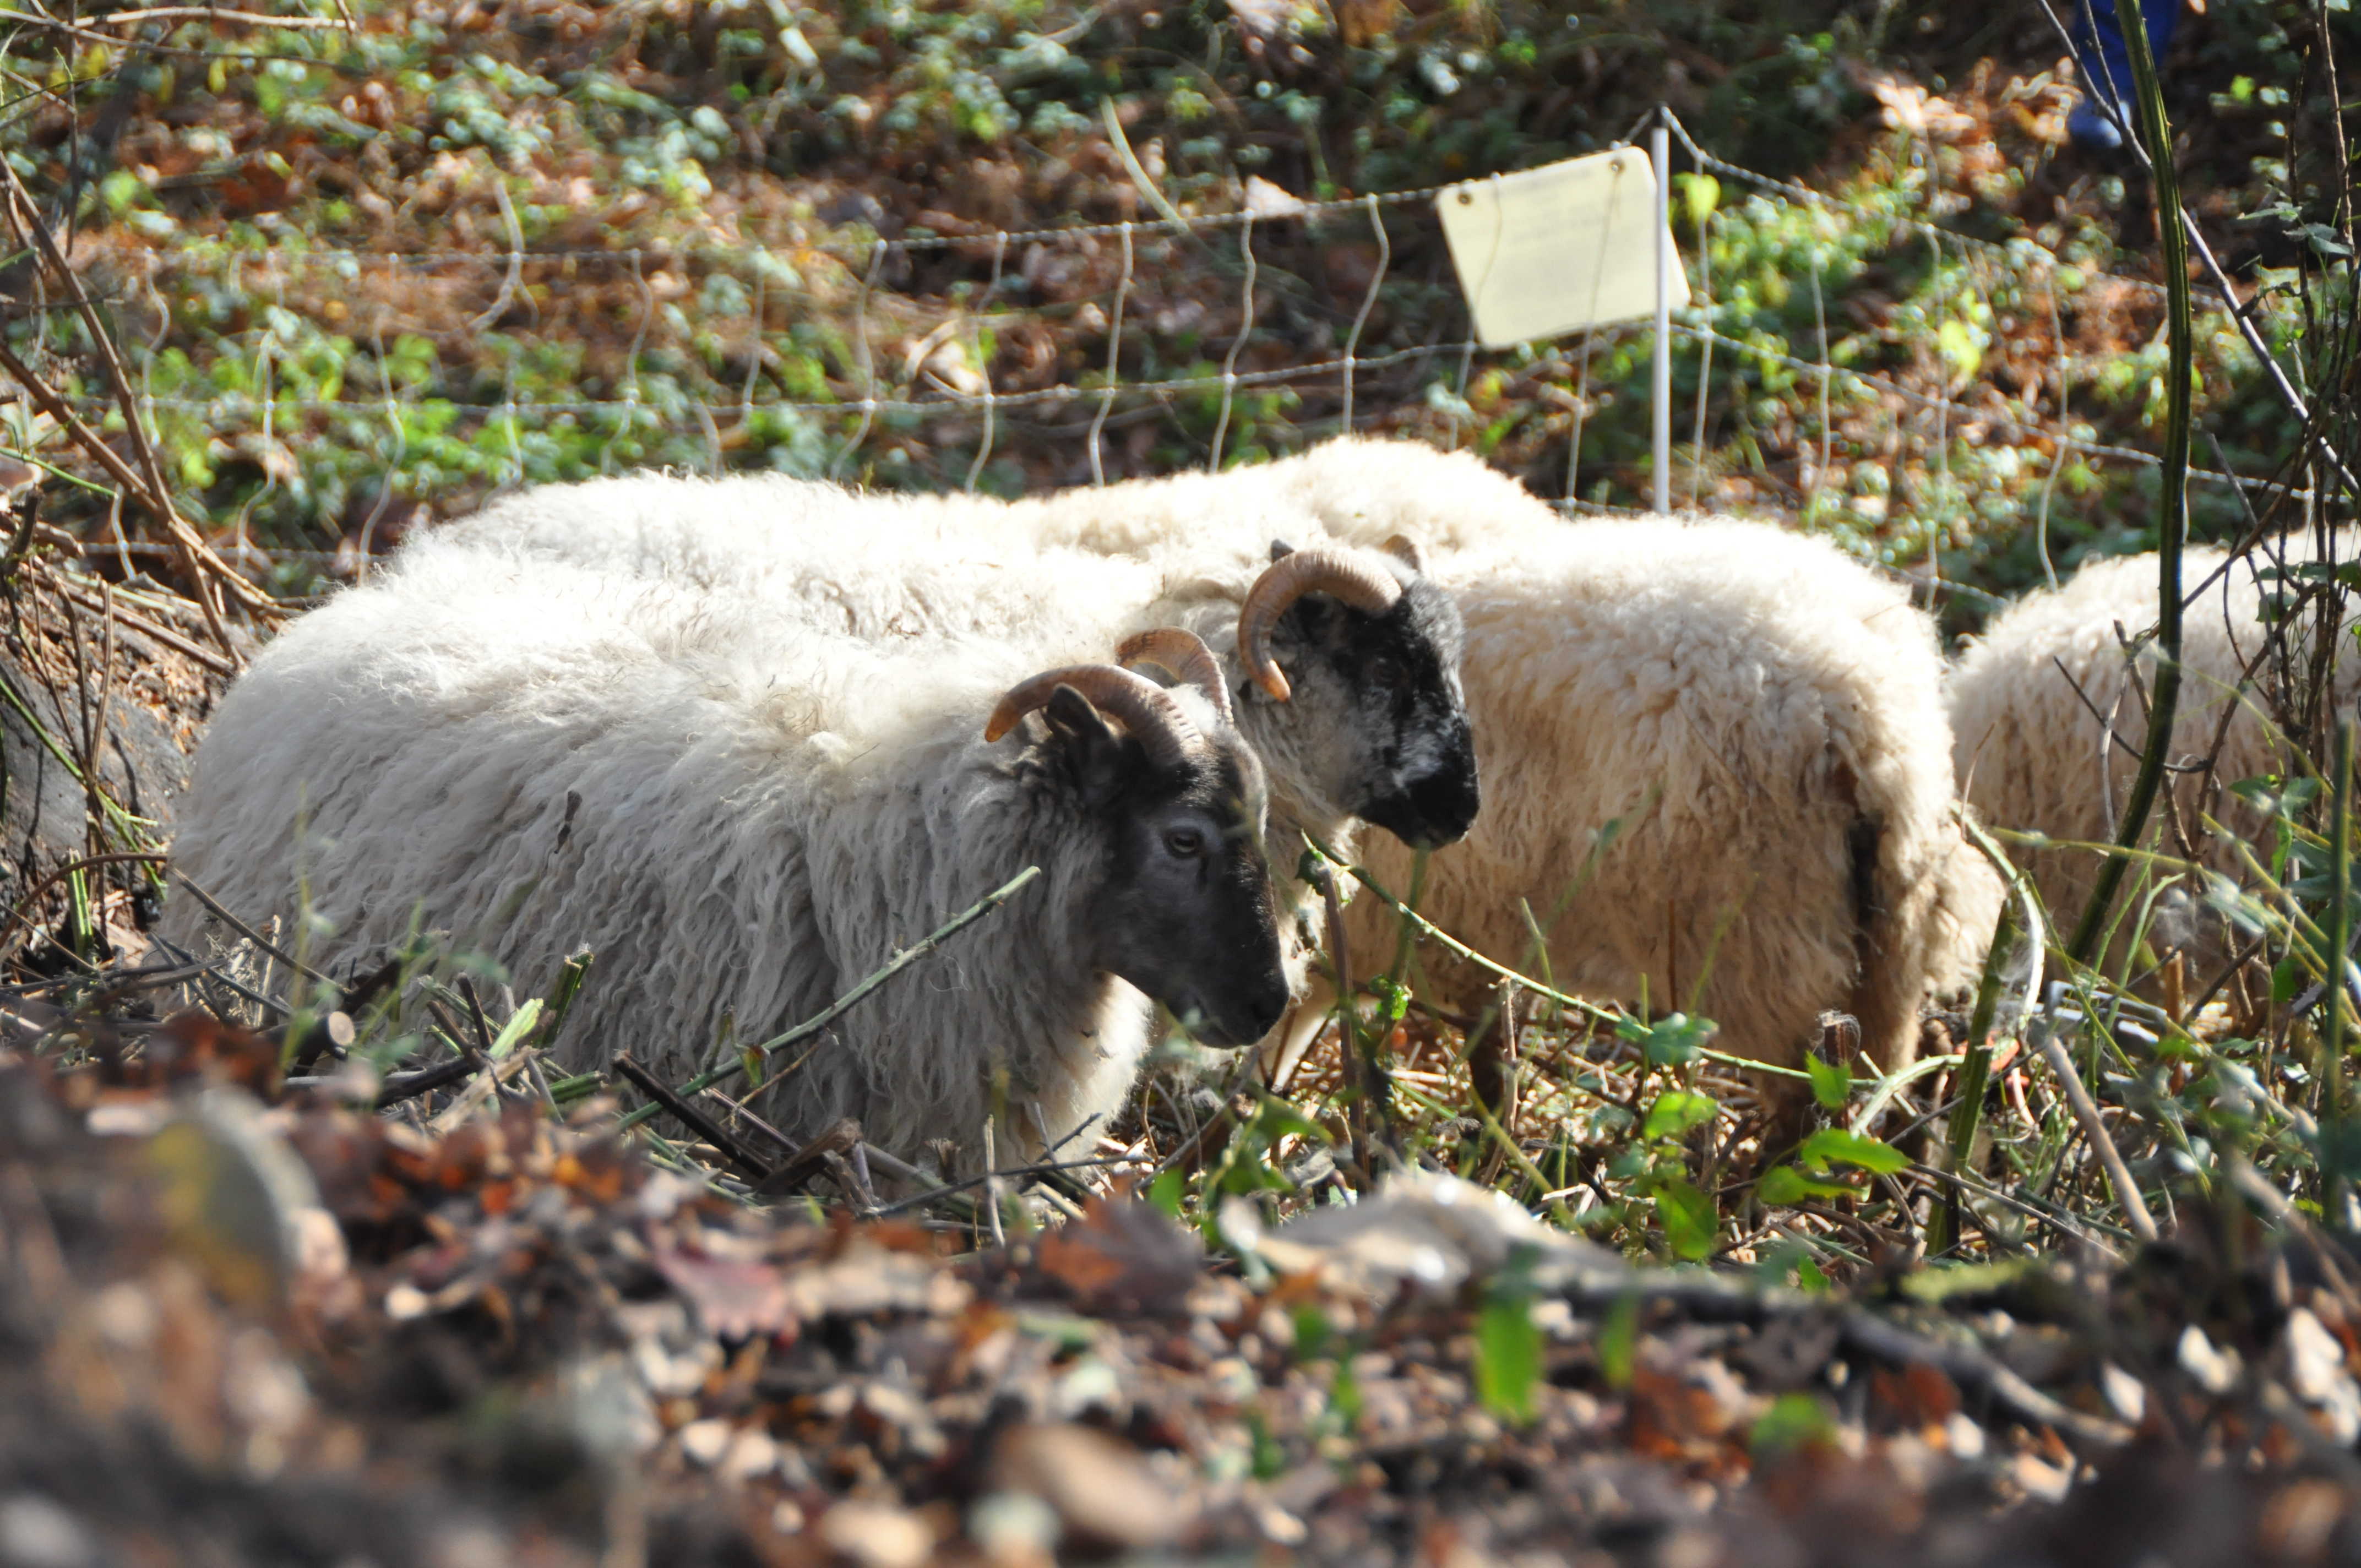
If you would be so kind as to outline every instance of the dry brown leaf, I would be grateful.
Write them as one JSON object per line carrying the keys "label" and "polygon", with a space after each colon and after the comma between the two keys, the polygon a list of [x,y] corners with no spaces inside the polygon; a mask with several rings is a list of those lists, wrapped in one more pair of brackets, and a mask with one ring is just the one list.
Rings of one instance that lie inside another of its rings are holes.
{"label": "dry brown leaf", "polygon": [[1162,1313],[1179,1312],[1203,1264],[1202,1243],[1152,1205],[1136,1198],[1093,1199],[1083,1218],[1044,1237],[1039,1249],[1039,1268],[1079,1302]]}
{"label": "dry brown leaf", "polygon": [[777,1333],[794,1326],[796,1319],[791,1299],[779,1269],[767,1264],[709,1256],[661,1246],[654,1251],[654,1263],[668,1283],[692,1306],[707,1332],[725,1341]]}

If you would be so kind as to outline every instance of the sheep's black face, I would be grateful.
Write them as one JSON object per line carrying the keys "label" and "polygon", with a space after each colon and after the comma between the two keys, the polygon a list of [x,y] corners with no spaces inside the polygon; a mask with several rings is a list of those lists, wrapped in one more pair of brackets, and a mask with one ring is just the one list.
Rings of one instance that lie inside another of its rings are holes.
{"label": "sheep's black face", "polygon": [[1276,1025],[1290,999],[1263,846],[1266,792],[1259,763],[1234,734],[1220,736],[1182,764],[1156,766],[1137,742],[1107,728],[1087,704],[1076,702],[1080,714],[1052,707],[1048,716],[1076,763],[1085,809],[1100,817],[1106,833],[1105,875],[1093,901],[1088,932],[1097,968],[1115,973],[1165,1004],[1199,1040],[1222,1047],[1251,1044]]}
{"label": "sheep's black face", "polygon": [[1339,776],[1332,781],[1340,806],[1420,850],[1439,847],[1461,839],[1474,825],[1480,806],[1478,775],[1459,673],[1466,633],[1456,607],[1446,593],[1424,576],[1411,574],[1400,598],[1383,615],[1369,615],[1321,595],[1308,596],[1290,608],[1280,630],[1292,632],[1296,657],[1287,667],[1305,709],[1332,704],[1341,742],[1333,765]]}

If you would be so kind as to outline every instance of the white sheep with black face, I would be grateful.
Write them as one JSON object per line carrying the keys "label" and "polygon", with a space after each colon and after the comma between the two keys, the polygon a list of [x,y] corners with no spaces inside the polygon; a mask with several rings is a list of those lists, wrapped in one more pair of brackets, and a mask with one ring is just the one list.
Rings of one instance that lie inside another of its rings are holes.
{"label": "white sheep with black face", "polygon": [[[1305,510],[1283,499],[1232,499],[1209,547],[1174,563],[1119,558],[1093,548],[1037,545],[1032,531],[1037,504],[962,496],[896,497],[771,475],[696,479],[644,475],[523,491],[411,545],[412,556],[568,565],[759,604],[772,620],[886,648],[978,637],[1044,663],[1099,657],[1124,637],[1152,627],[1178,625],[1200,635],[1221,662],[1241,733],[1262,760],[1270,784],[1273,868],[1291,879],[1306,835],[1349,850],[1365,820],[1420,846],[1448,843],[1465,833],[1479,809],[1478,784],[1458,676],[1460,625],[1454,603],[1399,550],[1274,545],[1315,525]],[[1060,504],[1107,517],[1155,500],[1159,486],[1127,484],[1061,496]],[[1315,919],[1301,888],[1287,902],[1299,959]]]}
{"label": "white sheep with black face", "polygon": [[[2150,554],[2092,560],[2059,588],[2035,590],[1996,617],[1960,654],[1949,681],[1959,787],[1983,818],[1998,827],[2040,832],[2066,846],[2111,842],[2146,739],[2147,702],[2155,673],[2159,559]],[[2301,774],[2302,752],[2271,720],[2262,693],[2283,675],[2271,641],[2281,635],[2302,670],[2319,644],[2310,620],[2301,618],[2277,631],[2264,618],[2266,555],[2235,560],[2220,549],[2192,548],[2184,554],[2182,582],[2208,587],[2183,609],[2182,682],[2175,717],[2171,761],[2188,764],[2213,755],[2213,773],[2189,768],[2168,775],[2173,809],[2211,869],[2236,882],[2248,881],[2240,852],[2268,842],[2265,817],[2225,786],[2248,779]],[[2073,922],[2088,901],[2102,862],[2093,850],[2059,847],[2018,851],[2055,921]],[[2202,920],[2185,885],[2165,897],[2159,947],[2195,942],[2202,952],[2220,949],[2223,933]],[[2361,684],[2361,659],[2336,659],[2333,686],[2337,711],[2348,712]],[[2150,820],[2150,835],[2169,855],[2178,851],[2161,800]],[[2291,541],[2294,561],[2316,558],[2312,542]],[[2356,540],[2341,535],[2337,557],[2351,560]],[[2207,833],[2207,815],[2228,831]]]}
{"label": "white sheep with black face", "polygon": [[[1717,1020],[1723,1047],[1768,1063],[1795,1064],[1826,1009],[1853,1014],[1871,1058],[1895,1066],[1915,1055],[1921,1003],[1972,976],[1998,911],[1999,881],[1956,826],[1940,655],[1932,623],[1897,586],[1817,540],[1731,520],[1568,521],[1479,459],[1400,441],[1343,438],[1260,467],[1129,485],[1119,507],[1081,491],[1021,504],[1021,521],[1038,549],[1098,551],[1177,576],[1244,550],[1263,515],[1303,514],[1336,543],[1366,548],[1403,534],[1425,547],[1424,575],[1455,600],[1467,639],[1461,670],[1487,801],[1466,840],[1433,855],[1422,904],[1433,921],[1512,967],[1532,948],[1522,905],[1548,923],[1548,959],[1559,981],[1596,995],[1687,1008]],[[1393,917],[1365,897],[1349,918],[1356,952],[1391,954]],[[1491,977],[1438,959],[1446,1000],[1477,1012]],[[1406,891],[1411,857],[1397,845],[1373,840],[1364,858],[1395,893]],[[1617,842],[1593,861],[1594,836],[1612,819],[1624,824]]]}
{"label": "white sheep with black face", "polygon": [[[1422,900],[1429,917],[1496,959],[1521,965],[1532,947],[1525,907],[1544,924],[1550,972],[1577,991],[1702,1014],[1719,1024],[1721,1047],[1773,1065],[1795,1066],[1827,1010],[1852,1014],[1870,1058],[1890,1069],[1913,1059],[1925,1001],[1971,978],[1998,909],[1999,883],[1955,821],[1938,649],[1906,595],[1825,545],[1758,524],[1619,521],[1559,524],[1436,559],[1434,574],[1457,598],[1469,631],[1464,678],[1490,799],[1469,839],[1433,857]],[[1398,892],[1408,885],[1408,857],[1373,842],[1367,863]],[[1391,931],[1389,912],[1363,900],[1353,921],[1365,950]],[[1486,977],[1449,964],[1443,969],[1469,1011]],[[1595,836],[1611,820],[1622,828],[1603,850]]]}
{"label": "white sheep with black face", "polygon": [[[1277,1019],[1288,994],[1264,858],[1265,786],[1219,685],[1165,687],[1107,664],[1048,672],[994,643],[960,638],[889,650],[781,624],[759,601],[566,566],[424,549],[291,626],[230,691],[197,754],[175,856],[198,883],[246,918],[295,920],[302,896],[332,932],[313,951],[329,961],[398,943],[418,918],[499,958],[524,991],[545,988],[576,947],[597,952],[593,977],[555,1046],[569,1066],[596,1067],[624,1047],[675,1082],[713,1061],[726,1038],[756,1042],[815,1014],[893,954],[1030,863],[1041,883],[843,1017],[828,1041],[756,1102],[793,1135],[854,1115],[875,1144],[908,1153],[939,1137],[977,1148],[997,1067],[1007,1071],[1005,1148],[1028,1149],[1122,1103],[1148,1040],[1151,996],[1215,1043],[1252,1041]],[[203,908],[178,898],[166,907],[167,938],[192,945],[205,937]]]}

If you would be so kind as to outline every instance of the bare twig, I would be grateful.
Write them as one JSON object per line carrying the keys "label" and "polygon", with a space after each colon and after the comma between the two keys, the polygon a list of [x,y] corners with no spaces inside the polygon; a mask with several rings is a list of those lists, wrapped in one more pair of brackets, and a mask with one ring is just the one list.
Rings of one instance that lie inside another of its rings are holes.
{"label": "bare twig", "polygon": [[[751,1049],[767,1056],[818,1035],[847,1011],[947,940],[992,912],[1039,876],[1039,867],[1029,867],[910,948],[902,950],[816,1016]],[[692,1079],[676,1091],[682,1097],[693,1095],[731,1078],[745,1069],[743,1055]],[[651,1105],[631,1113],[622,1118],[619,1128],[629,1129],[655,1113]]]}
{"label": "bare twig", "polygon": [[992,1171],[952,1182],[870,1211],[864,1218],[891,1217],[990,1182],[1029,1180],[1046,1175],[1080,1170],[1101,1169],[1116,1166],[1136,1166],[1147,1163],[1145,1157],[1126,1155],[1066,1161],[1042,1162]]}
{"label": "bare twig", "polygon": [[475,985],[469,976],[458,976],[455,986],[467,1008],[478,1049],[490,1055],[495,1036],[478,995]]}
{"label": "bare twig", "polygon": [[340,18],[277,16],[195,5],[165,5],[117,12],[87,19],[95,26],[114,26],[154,20],[205,20],[290,29],[345,29],[348,25]]}
{"label": "bare twig", "polygon": [[1932,1365],[1967,1388],[1982,1390],[2022,1420],[2052,1428],[2062,1435],[2091,1447],[2114,1447],[2135,1435],[2124,1425],[2070,1409],[2043,1394],[1990,1354],[1968,1342],[1941,1342],[1914,1333],[1864,1309],[1855,1308],[1841,1314],[1844,1338],[1857,1349],[1896,1365]]}
{"label": "bare twig", "polygon": [[627,1053],[619,1053],[610,1060],[613,1069],[725,1157],[760,1186],[771,1177],[772,1169],[696,1106],[676,1095]]}
{"label": "bare twig", "polygon": [[1358,1093],[1350,1112],[1355,1159],[1363,1172],[1375,1175],[1374,1150],[1380,1145],[1392,1151],[1395,1144],[1391,1124],[1389,1083],[1378,1058],[1379,1042],[1365,1038],[1356,1015],[1355,986],[1349,945],[1333,872],[1323,858],[1311,866],[1312,877],[1323,898],[1345,1061]]}
{"label": "bare twig", "polygon": [[848,1117],[837,1121],[798,1149],[765,1124],[760,1124],[791,1151],[789,1156],[755,1187],[752,1194],[759,1199],[781,1196],[824,1168],[828,1155],[843,1153],[861,1143],[862,1133],[859,1123]]}
{"label": "bare twig", "polygon": [[466,1077],[478,1065],[472,1058],[461,1056],[411,1074],[387,1080],[374,1102],[374,1109],[382,1110],[457,1081]]}
{"label": "bare twig", "polygon": [[[124,48],[125,39],[46,16],[0,6],[0,22],[12,22],[38,27],[55,34],[113,48]],[[205,59],[225,58],[209,51],[176,49],[159,45],[143,45],[148,51],[181,58]],[[257,58],[248,56],[230,56],[229,58]]]}
{"label": "bare twig", "polygon": [[[1956,1190],[1999,1204],[2110,1255],[2116,1255],[2103,1235],[2052,1205],[2047,1206],[2022,1199],[2000,1188],[1960,1172],[1920,1163],[1910,1168],[1915,1174],[1949,1185]],[[1939,1250],[1930,1245],[1929,1255],[1939,1255]]]}
{"label": "bare twig", "polygon": [[475,1113],[485,1102],[493,1098],[507,1080],[524,1073],[538,1054],[533,1047],[522,1047],[500,1062],[486,1062],[473,1082],[429,1123],[429,1130],[436,1135],[443,1135]]}
{"label": "bare twig", "polygon": [[20,898],[7,913],[8,919],[25,926],[28,931],[33,929],[32,912],[40,899],[75,872],[120,863],[162,864],[165,860],[164,854],[149,851],[125,851],[85,856],[54,868]]}
{"label": "bare twig", "polygon": [[994,1128],[995,1116],[987,1113],[983,1124],[981,1136],[986,1173],[982,1179],[984,1190],[986,1216],[994,1248],[1005,1249],[1006,1242],[1001,1209],[1001,1181],[996,1168]]}
{"label": "bare twig", "polygon": [[302,962],[264,938],[230,912],[183,871],[174,865],[170,873],[205,906],[207,910],[258,949],[288,965],[292,970],[320,984],[334,987],[335,982],[324,973]]}
{"label": "bare twig", "polygon": [[[2174,229],[2192,247],[2227,305],[2230,317],[2262,366],[2277,397],[2302,427],[2307,442],[2343,480],[2349,495],[2361,498],[2361,483],[2315,423],[2313,413],[2262,337],[2194,216],[2179,201],[2176,188],[2170,206]],[[2153,178],[2157,170],[2144,135],[2133,133],[2127,116],[2108,93],[2092,94],[2093,103],[2123,136],[2124,144]],[[2139,62],[2148,58],[2144,27],[2136,20],[2125,24],[2126,49],[2137,51],[2132,55],[2136,79],[2139,78]],[[2049,0],[2042,0],[2043,12],[2071,57],[2081,58],[2065,20]],[[2186,257],[2182,259],[2179,278],[2181,288],[2187,290]],[[2157,127],[2162,131],[2161,99],[2158,93]],[[2147,99],[2147,81],[2141,80],[2137,96]],[[2173,247],[2169,240],[2165,247],[2169,268]],[[2142,35],[2136,44],[2129,35],[2137,29]],[[2175,0],[2152,0],[2156,4],[2173,4]]]}
{"label": "bare twig", "polygon": [[[231,587],[233,595],[251,612],[276,619],[282,612],[273,600],[235,572],[178,515],[168,496],[155,497],[145,478],[137,473],[90,424],[4,342],[0,342],[0,370],[6,370],[40,411],[50,417],[129,494],[141,498],[164,522],[177,554],[201,571],[210,571]],[[234,651],[216,612],[208,611],[208,624],[225,649]]]}
{"label": "bare twig", "polygon": [[237,668],[225,658],[127,609],[117,597],[105,606],[92,601],[57,573],[44,573],[44,580],[62,596],[83,608],[106,614],[125,627],[181,653],[218,674],[228,677],[236,675]]}
{"label": "bare twig", "polygon": [[[238,655],[221,620],[220,582],[233,580],[246,607],[275,619],[279,613],[277,606],[247,584],[214,553],[178,512],[170,487],[133,395],[132,381],[109,333],[77,274],[68,263],[46,223],[34,216],[23,224],[50,269],[63,282],[100,355],[145,482],[137,487],[180,553],[200,606],[205,610],[209,629],[225,654],[236,662]],[[0,159],[0,179],[30,207],[31,200],[12,167]]]}
{"label": "bare twig", "polygon": [[[49,267],[62,280],[101,356],[145,482],[129,487],[145,497],[181,555],[214,636],[234,663],[238,655],[219,619],[219,588],[226,584],[247,609],[274,620],[281,613],[275,602],[229,567],[178,512],[169,483],[134,397],[131,379],[113,339],[76,271],[68,262],[47,226],[35,214],[23,223]],[[0,159],[0,176],[32,214],[32,200],[13,169]],[[29,372],[20,364],[11,364],[11,371],[33,391]]]}
{"label": "bare twig", "polygon": [[467,323],[469,332],[480,334],[492,328],[509,310],[521,282],[524,246],[520,222],[504,181],[496,181],[493,188],[509,235],[510,246],[507,269],[493,303]]}
{"label": "bare twig", "polygon": [[2157,1241],[2159,1232],[2125,1161],[2103,1121],[2098,1107],[2082,1082],[2062,1042],[2045,1023],[2030,1032],[2066,1095],[2079,1124],[2101,1161],[2133,1232],[2144,1244]]}

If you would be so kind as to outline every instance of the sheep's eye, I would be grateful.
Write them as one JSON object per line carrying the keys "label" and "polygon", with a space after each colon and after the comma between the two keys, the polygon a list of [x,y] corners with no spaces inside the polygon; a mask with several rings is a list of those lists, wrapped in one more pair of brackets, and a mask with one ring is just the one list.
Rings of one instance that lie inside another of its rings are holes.
{"label": "sheep's eye", "polygon": [[1399,683],[1402,677],[1403,671],[1400,662],[1391,656],[1382,654],[1372,657],[1367,663],[1365,673],[1367,679],[1374,685],[1391,685]]}
{"label": "sheep's eye", "polygon": [[1165,845],[1169,852],[1177,858],[1192,859],[1202,856],[1204,851],[1204,838],[1198,829],[1191,828],[1170,829],[1165,836]]}

